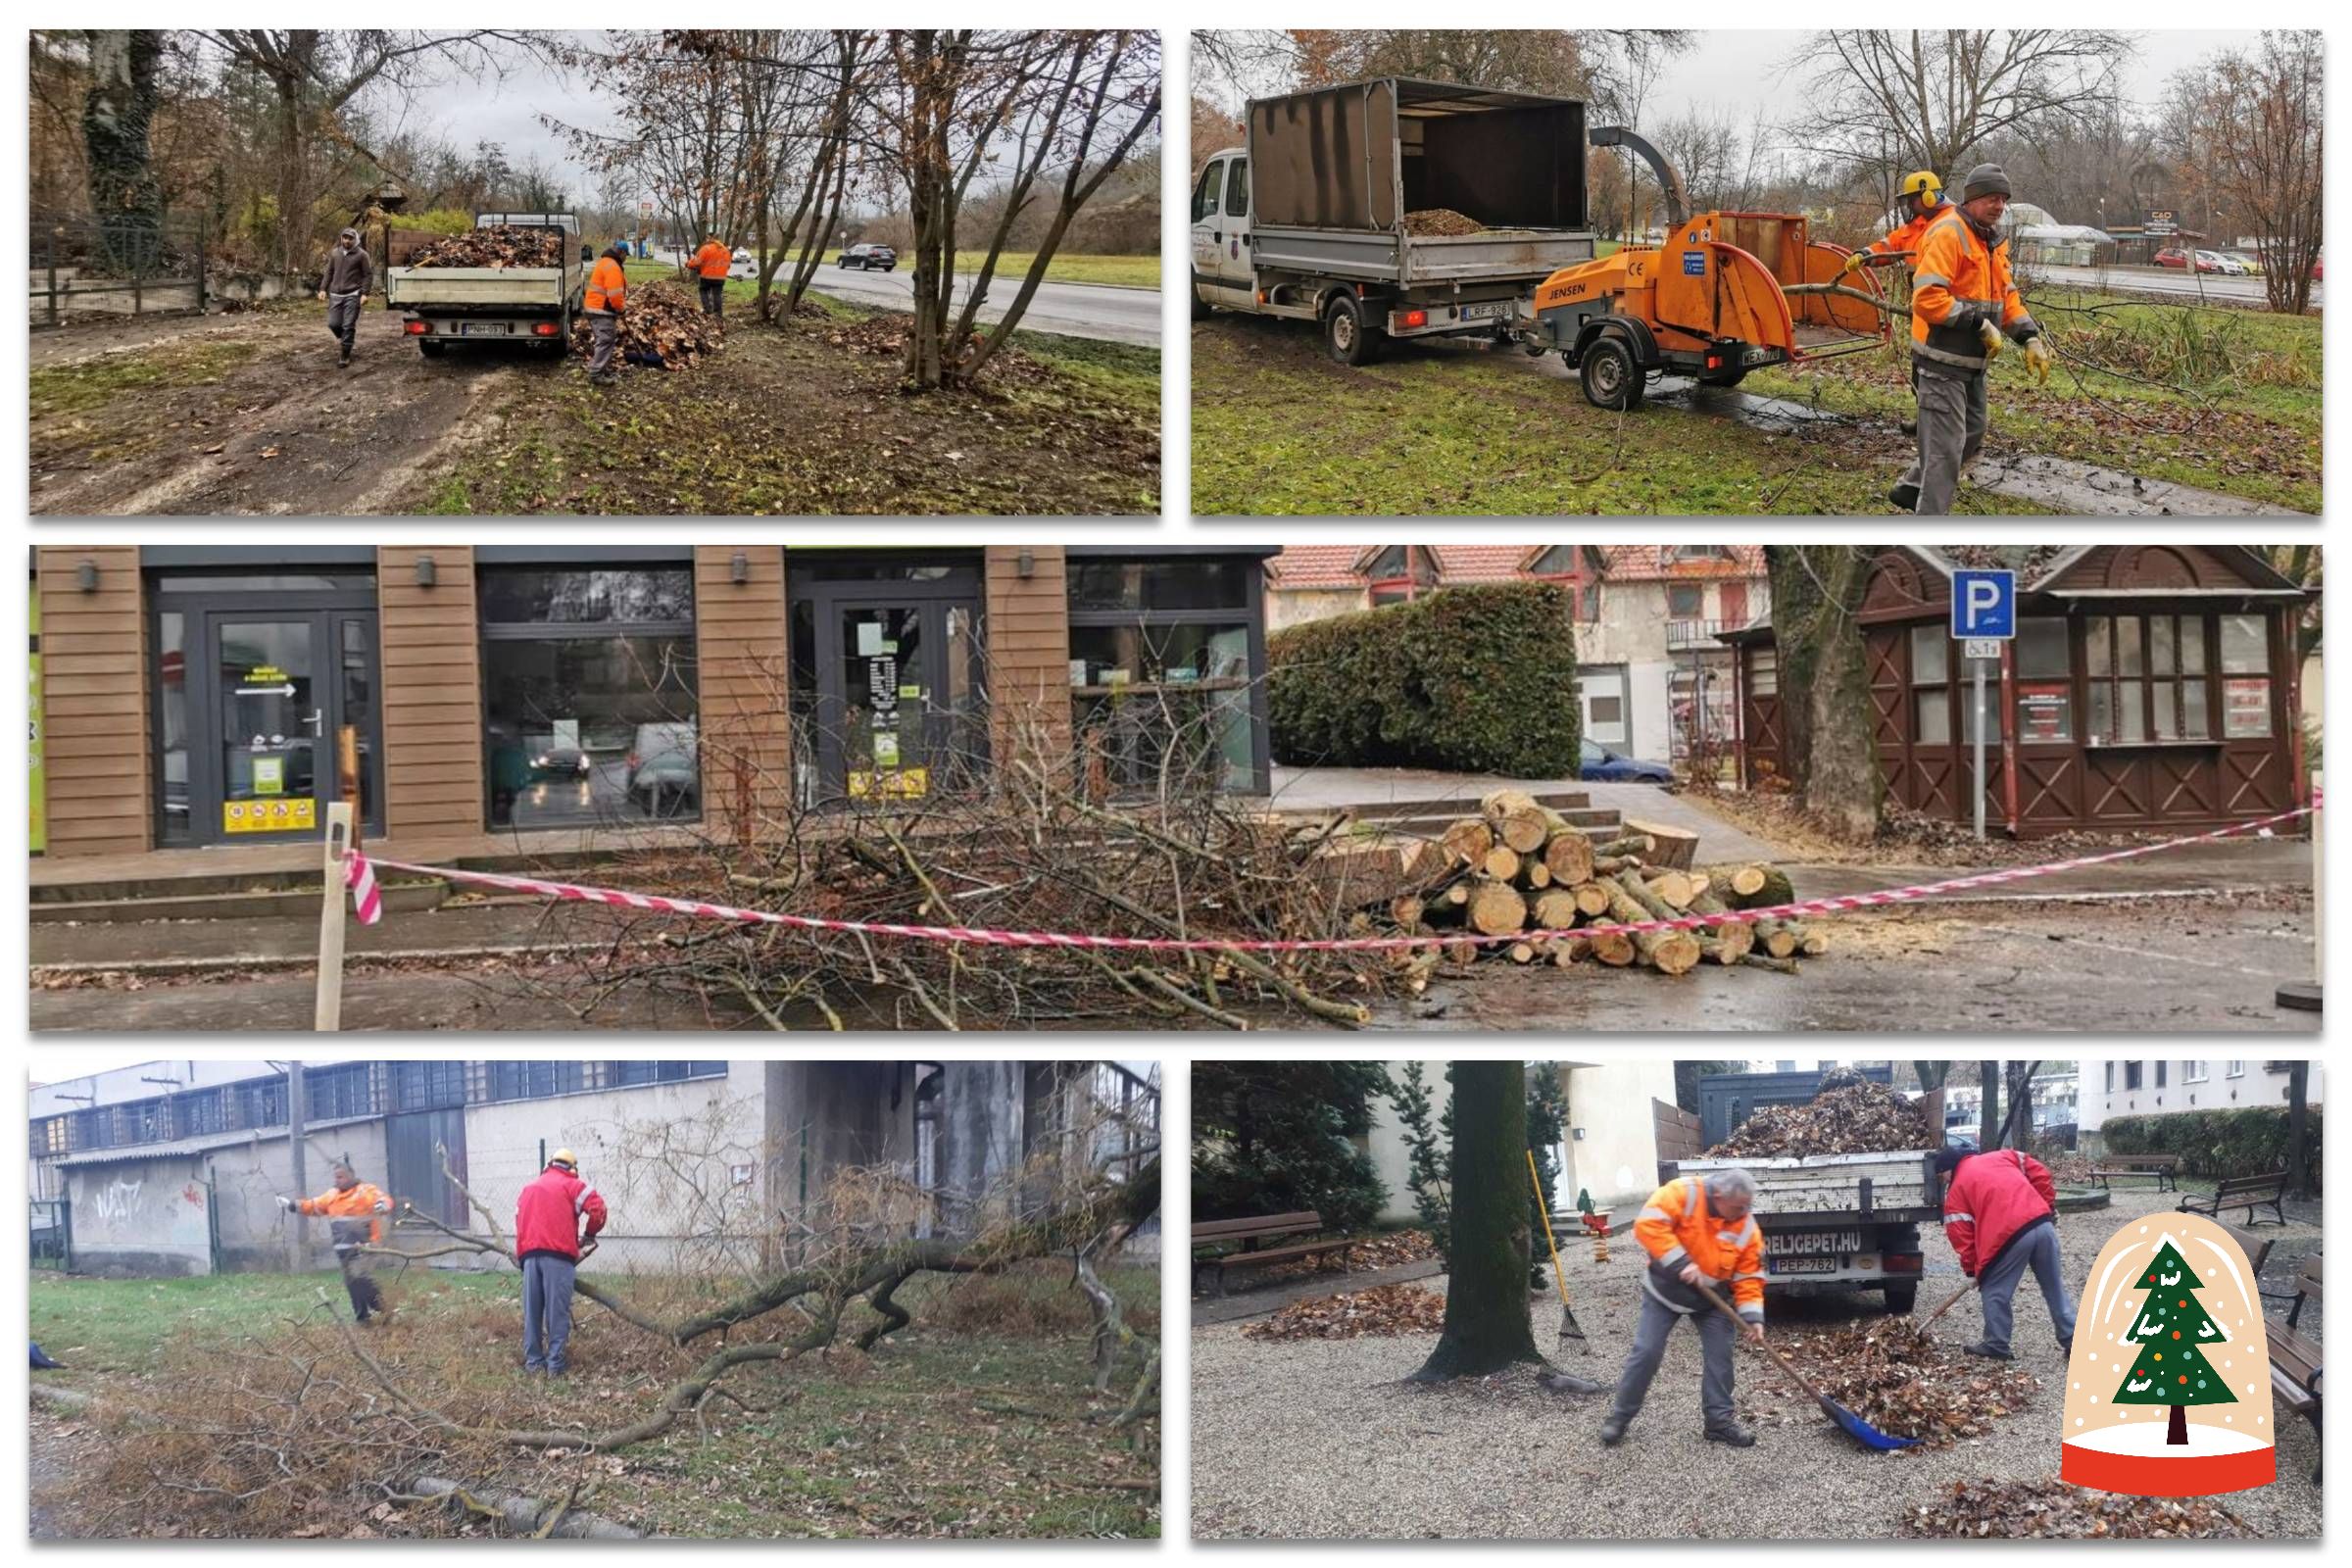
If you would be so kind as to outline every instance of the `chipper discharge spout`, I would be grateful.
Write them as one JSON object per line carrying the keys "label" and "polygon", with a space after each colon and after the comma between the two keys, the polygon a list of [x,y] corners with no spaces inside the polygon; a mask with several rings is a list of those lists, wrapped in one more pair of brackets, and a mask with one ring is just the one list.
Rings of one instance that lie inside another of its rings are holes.
{"label": "chipper discharge spout", "polygon": [[1626,412],[1638,406],[1651,375],[1689,374],[1704,386],[1735,387],[1751,368],[1823,359],[1890,342],[1892,305],[1869,270],[1848,284],[1839,277],[1850,251],[1809,238],[1807,219],[1796,215],[1712,212],[1695,215],[1675,225],[1661,244],[1627,247],[1607,257],[1560,270],[1538,287],[1533,303],[1535,349],[1555,348],[1578,372],[1585,396],[1597,407]]}

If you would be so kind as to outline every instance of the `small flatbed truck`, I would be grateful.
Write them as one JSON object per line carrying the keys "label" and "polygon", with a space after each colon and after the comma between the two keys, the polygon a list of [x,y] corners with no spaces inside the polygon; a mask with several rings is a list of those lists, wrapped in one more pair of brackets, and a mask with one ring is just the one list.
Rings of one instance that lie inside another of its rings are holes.
{"label": "small flatbed truck", "polygon": [[475,227],[554,228],[560,233],[559,264],[553,267],[474,268],[393,266],[385,273],[386,308],[406,313],[405,329],[426,357],[440,357],[452,343],[540,346],[564,354],[583,297],[586,268],[578,253],[578,221],[571,214],[478,213]]}

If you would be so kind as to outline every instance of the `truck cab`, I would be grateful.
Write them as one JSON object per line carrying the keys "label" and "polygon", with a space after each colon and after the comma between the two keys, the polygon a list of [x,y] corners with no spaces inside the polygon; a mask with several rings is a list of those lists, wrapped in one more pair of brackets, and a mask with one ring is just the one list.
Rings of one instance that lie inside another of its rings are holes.
{"label": "truck cab", "polygon": [[1212,305],[1246,308],[1254,301],[1254,269],[1251,261],[1250,161],[1246,150],[1235,148],[1216,153],[1204,167],[1194,190],[1191,213],[1192,296],[1194,317],[1204,316]]}

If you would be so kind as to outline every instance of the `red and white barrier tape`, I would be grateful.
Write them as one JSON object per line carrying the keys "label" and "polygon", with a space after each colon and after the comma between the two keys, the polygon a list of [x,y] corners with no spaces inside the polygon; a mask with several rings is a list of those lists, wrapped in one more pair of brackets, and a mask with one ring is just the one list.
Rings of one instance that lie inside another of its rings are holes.
{"label": "red and white barrier tape", "polygon": [[355,851],[347,856],[345,880],[352,893],[356,915],[362,925],[377,924],[381,916],[381,899],[370,862],[361,854]]}
{"label": "red and white barrier tape", "polygon": [[2313,804],[2206,833],[2036,865],[1983,872],[1925,884],[1708,914],[1493,935],[1459,934],[1304,939],[1154,938],[830,919],[534,878],[351,856],[348,877],[364,924],[380,918],[380,906],[368,866],[526,893],[553,900],[586,902],[647,912],[742,924],[766,924],[804,930],[985,945],[1168,952],[1237,950],[1257,952],[1376,951],[1445,946],[1459,942],[1488,944],[1597,935],[1699,930],[1726,923],[1830,913],[1913,902],[2126,860],[2260,830],[2317,812],[2316,795]]}

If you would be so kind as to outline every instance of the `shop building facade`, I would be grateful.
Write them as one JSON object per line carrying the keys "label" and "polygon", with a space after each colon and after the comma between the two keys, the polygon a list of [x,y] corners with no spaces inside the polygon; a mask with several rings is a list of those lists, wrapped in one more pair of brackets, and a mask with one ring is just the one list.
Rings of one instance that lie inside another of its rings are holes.
{"label": "shop building facade", "polygon": [[[39,547],[31,584],[43,632],[36,693],[46,854],[54,858],[313,839],[326,805],[355,780],[364,832],[409,843],[557,830],[632,830],[694,822],[714,833],[825,806],[972,788],[1026,758],[1062,769],[1104,796],[1158,780],[1172,757],[1202,786],[1263,794],[1270,772],[1264,711],[1263,548],[1012,546],[818,550],[763,545],[592,547],[393,546]],[[336,740],[353,738],[348,778]]]}

